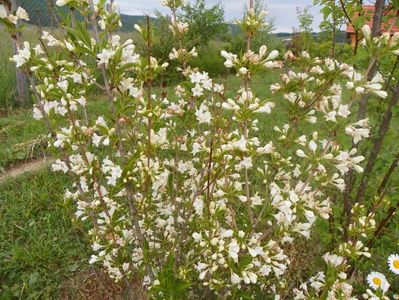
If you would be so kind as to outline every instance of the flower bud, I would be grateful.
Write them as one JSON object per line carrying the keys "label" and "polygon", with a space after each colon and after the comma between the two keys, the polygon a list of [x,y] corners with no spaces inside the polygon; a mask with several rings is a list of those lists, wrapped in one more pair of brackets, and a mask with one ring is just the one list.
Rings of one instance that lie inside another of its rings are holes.
{"label": "flower bud", "polygon": [[140,33],[142,34],[142,30],[140,26],[138,24],[134,24],[134,26],[135,30],[136,30]]}
{"label": "flower bud", "polygon": [[371,30],[369,26],[368,25],[364,25],[362,28],[362,32],[364,37],[365,37],[366,40],[369,40],[371,36]]}

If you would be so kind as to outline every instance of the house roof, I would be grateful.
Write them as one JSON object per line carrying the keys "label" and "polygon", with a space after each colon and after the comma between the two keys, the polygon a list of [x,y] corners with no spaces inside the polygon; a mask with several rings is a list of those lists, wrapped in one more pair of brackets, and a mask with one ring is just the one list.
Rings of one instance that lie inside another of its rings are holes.
{"label": "house roof", "polygon": [[[382,32],[387,32],[391,26],[392,27],[391,31],[392,33],[399,32],[399,28],[398,26],[394,24],[393,27],[392,24],[395,20],[395,18],[394,18],[399,12],[391,8],[387,8],[384,13],[384,16],[390,16],[389,20],[388,21],[383,23],[382,26]],[[368,24],[372,29],[373,22],[373,18],[375,10],[375,6],[373,5],[363,5],[363,15],[366,19],[366,24]],[[355,29],[352,24],[348,23],[347,25],[346,32],[349,33],[356,33]],[[359,16],[359,12],[355,14],[355,19]]]}

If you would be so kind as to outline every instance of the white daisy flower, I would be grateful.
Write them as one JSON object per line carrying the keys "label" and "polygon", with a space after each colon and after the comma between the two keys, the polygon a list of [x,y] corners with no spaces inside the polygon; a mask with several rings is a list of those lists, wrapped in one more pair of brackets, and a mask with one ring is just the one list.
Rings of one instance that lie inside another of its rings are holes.
{"label": "white daisy flower", "polygon": [[377,272],[371,272],[367,277],[367,281],[369,285],[372,289],[376,290],[379,288],[385,293],[388,289],[389,288],[389,284],[384,274]]}
{"label": "white daisy flower", "polygon": [[399,275],[399,255],[397,254],[391,254],[388,258],[388,264],[390,271],[397,275]]}

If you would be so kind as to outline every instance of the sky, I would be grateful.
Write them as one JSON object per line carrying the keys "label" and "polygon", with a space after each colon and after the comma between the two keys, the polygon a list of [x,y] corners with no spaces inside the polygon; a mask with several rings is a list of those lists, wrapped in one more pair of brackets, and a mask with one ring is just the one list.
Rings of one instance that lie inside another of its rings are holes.
{"label": "sky", "polygon": [[[274,18],[274,23],[276,28],[275,32],[292,32],[292,27],[298,27],[299,23],[296,14],[296,8],[298,7],[302,9],[308,5],[312,5],[311,12],[314,17],[313,29],[318,32],[318,26],[322,19],[319,9],[319,7],[312,6],[313,0],[263,0],[266,6],[270,17]],[[119,3],[121,13],[126,14],[135,15],[152,14],[156,10],[160,11],[163,13],[168,13],[168,10],[160,5],[161,0],[118,0],[118,5]],[[225,10],[225,18],[230,21],[238,19],[242,17],[243,8],[247,0],[205,0],[208,6],[221,2]]]}

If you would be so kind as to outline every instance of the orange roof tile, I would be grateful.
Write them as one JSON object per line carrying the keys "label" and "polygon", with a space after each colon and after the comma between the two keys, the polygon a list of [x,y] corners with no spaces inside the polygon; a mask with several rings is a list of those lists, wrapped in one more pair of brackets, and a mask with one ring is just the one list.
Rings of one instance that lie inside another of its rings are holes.
{"label": "orange roof tile", "polygon": [[[391,26],[395,19],[394,16],[398,14],[399,16],[399,11],[395,11],[394,9],[386,9],[384,13],[384,16],[391,16],[388,21],[382,24],[382,32],[387,32]],[[370,27],[371,28],[373,24],[373,18],[375,10],[375,6],[373,5],[363,5],[363,14],[366,18],[366,22]],[[346,32],[349,33],[355,33],[355,30],[352,24],[348,23],[347,26]],[[394,24],[391,31],[392,33],[399,32],[399,28],[398,26]],[[355,18],[359,17],[359,13],[356,13]]]}

